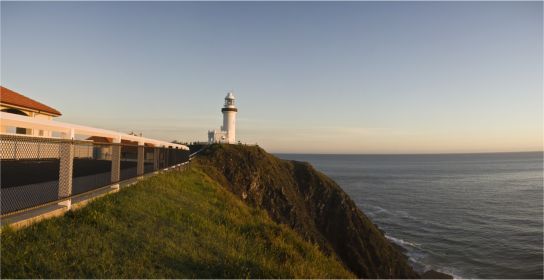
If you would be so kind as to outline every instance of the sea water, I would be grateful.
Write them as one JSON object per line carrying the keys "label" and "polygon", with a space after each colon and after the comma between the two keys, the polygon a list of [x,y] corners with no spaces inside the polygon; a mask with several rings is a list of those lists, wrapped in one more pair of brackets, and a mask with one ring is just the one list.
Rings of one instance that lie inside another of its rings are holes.
{"label": "sea water", "polygon": [[334,155],[278,154],[279,158],[306,161],[336,181],[350,196],[367,216],[385,232],[387,238],[406,249],[406,254],[416,270],[423,271],[431,269],[448,273],[460,278],[543,278],[543,152],[522,153],[411,155]]}

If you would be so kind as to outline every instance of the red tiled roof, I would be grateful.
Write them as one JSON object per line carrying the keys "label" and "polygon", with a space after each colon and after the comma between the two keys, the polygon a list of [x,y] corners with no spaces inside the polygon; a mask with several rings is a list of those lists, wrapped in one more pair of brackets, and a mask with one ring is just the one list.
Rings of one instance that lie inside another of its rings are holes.
{"label": "red tiled roof", "polygon": [[[93,142],[104,143],[113,143],[112,139],[110,138],[99,136],[91,136],[85,139],[88,140],[92,140]],[[121,142],[121,144],[125,144],[138,145],[138,142],[122,139]]]}
{"label": "red tiled roof", "polygon": [[99,136],[92,136],[85,139],[88,140],[92,140],[93,142],[102,143],[110,143],[114,142],[110,138]]}
{"label": "red tiled roof", "polygon": [[10,105],[26,108],[36,111],[43,112],[56,116],[60,116],[62,114],[57,110],[34,100],[20,94],[4,87],[0,85],[0,103]]}
{"label": "red tiled roof", "polygon": [[[100,136],[91,136],[87,138],[86,139],[86,140],[90,140],[97,143],[111,143],[113,142],[111,138],[104,137]],[[134,145],[138,145],[138,142],[131,141],[122,139],[121,142],[121,144],[127,144]],[[150,143],[144,143],[144,146],[147,147],[153,147],[156,146]]]}

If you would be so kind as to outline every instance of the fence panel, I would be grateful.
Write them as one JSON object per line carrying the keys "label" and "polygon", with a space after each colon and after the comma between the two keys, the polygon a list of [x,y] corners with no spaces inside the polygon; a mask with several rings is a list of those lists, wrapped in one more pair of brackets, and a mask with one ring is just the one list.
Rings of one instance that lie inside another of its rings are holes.
{"label": "fence panel", "polygon": [[176,163],[177,164],[183,163],[189,161],[190,152],[185,150],[177,149],[175,150],[177,154]]}
{"label": "fence panel", "polygon": [[144,174],[146,174],[155,171],[154,165],[155,155],[155,148],[153,147],[147,147],[147,145],[144,149]]}
{"label": "fence panel", "polygon": [[120,179],[121,181],[129,179],[137,176],[137,162],[138,146],[129,144],[121,144],[121,164],[120,166],[121,170]]}
{"label": "fence panel", "polygon": [[11,135],[0,135],[0,152],[2,160],[1,165],[0,197],[0,212],[3,214],[20,210],[58,200],[59,182],[59,175],[60,161],[59,157],[61,145],[66,142],[65,140]]}
{"label": "fence panel", "polygon": [[159,169],[163,169],[167,167],[167,149],[165,148],[158,148],[159,152],[158,154],[159,156],[158,165]]}
{"label": "fence panel", "polygon": [[75,195],[79,194],[111,184],[112,156],[112,145],[108,143],[85,142],[82,141],[78,142],[74,142],[74,150],[73,179],[72,194]]}

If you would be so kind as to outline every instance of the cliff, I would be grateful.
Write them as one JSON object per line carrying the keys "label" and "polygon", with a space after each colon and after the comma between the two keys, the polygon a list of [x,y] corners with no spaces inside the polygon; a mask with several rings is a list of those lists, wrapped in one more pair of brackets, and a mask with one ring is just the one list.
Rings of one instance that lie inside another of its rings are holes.
{"label": "cliff", "polygon": [[266,210],[271,218],[276,222],[287,225],[309,241],[318,245],[325,254],[337,255],[344,265],[360,278],[415,278],[419,277],[408,264],[405,257],[385,238],[383,234],[334,181],[314,169],[309,163],[281,160],[256,146],[234,145],[212,145],[199,154],[195,161],[206,173],[248,204],[252,206]]}

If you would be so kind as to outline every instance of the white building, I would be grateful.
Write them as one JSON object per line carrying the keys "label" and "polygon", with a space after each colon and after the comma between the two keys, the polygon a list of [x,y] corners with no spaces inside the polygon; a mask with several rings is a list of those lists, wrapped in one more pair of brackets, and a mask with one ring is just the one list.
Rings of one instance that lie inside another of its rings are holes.
{"label": "white building", "polygon": [[235,105],[235,96],[230,91],[225,98],[224,106],[221,110],[223,114],[223,124],[219,130],[212,130],[208,131],[208,143],[225,143],[234,144],[236,140],[235,136],[236,130],[236,114],[238,110]]}

